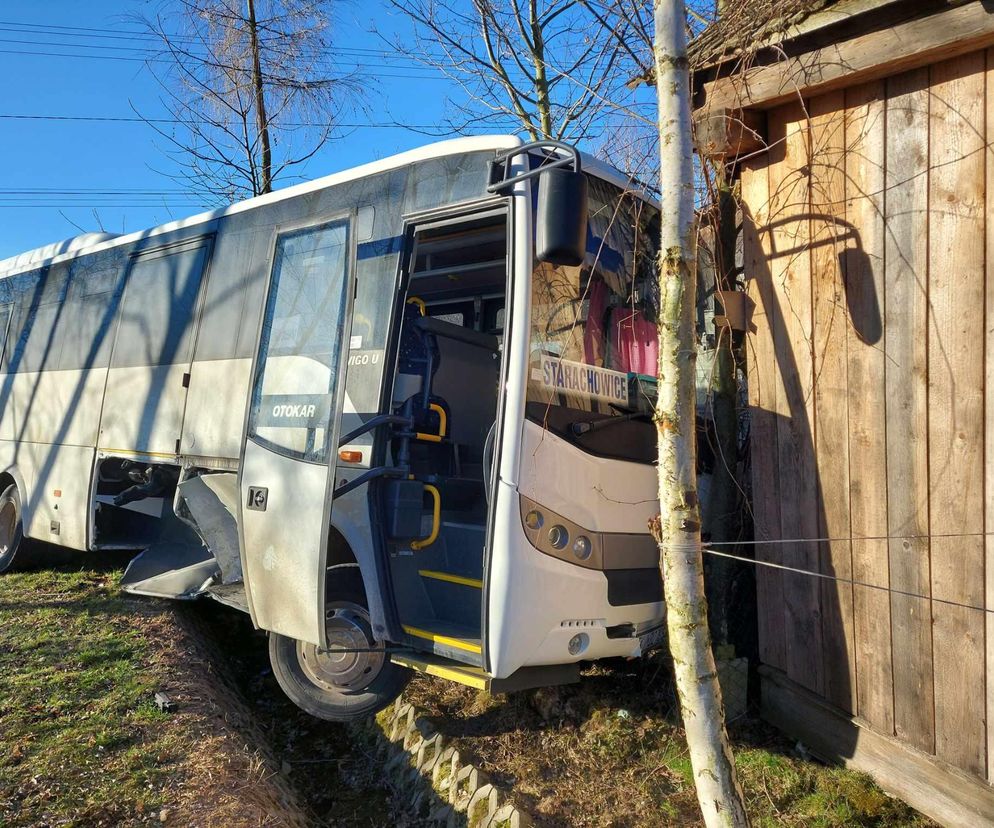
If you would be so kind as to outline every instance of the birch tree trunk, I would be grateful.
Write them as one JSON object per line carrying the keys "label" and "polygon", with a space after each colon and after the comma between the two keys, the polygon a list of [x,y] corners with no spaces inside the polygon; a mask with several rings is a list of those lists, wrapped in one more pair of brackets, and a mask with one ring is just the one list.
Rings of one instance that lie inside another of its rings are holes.
{"label": "birch tree trunk", "polygon": [[655,56],[659,118],[660,180],[662,210],[660,260],[659,379],[655,418],[657,427],[660,516],[656,529],[667,610],[669,644],[699,803],[706,826],[749,826],[725,728],[722,701],[709,636],[701,550],[701,522],[696,483],[695,408],[695,358],[694,313],[696,289],[696,234],[689,78],[686,48],[685,8],[683,0],[654,0]]}

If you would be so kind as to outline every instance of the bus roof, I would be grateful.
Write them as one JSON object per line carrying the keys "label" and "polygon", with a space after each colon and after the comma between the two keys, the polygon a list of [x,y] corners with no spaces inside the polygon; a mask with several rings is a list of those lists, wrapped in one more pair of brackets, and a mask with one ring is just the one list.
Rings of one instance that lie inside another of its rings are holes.
{"label": "bus roof", "polygon": [[[97,251],[127,244],[172,231],[205,223],[226,216],[277,202],[346,182],[443,156],[489,150],[511,149],[524,143],[519,137],[510,135],[483,135],[444,140],[262,195],[237,202],[231,205],[128,234],[87,233],[59,242],[39,247],[0,261],[0,278]],[[624,188],[629,186],[630,180],[616,169],[586,153],[580,153],[584,170]]]}

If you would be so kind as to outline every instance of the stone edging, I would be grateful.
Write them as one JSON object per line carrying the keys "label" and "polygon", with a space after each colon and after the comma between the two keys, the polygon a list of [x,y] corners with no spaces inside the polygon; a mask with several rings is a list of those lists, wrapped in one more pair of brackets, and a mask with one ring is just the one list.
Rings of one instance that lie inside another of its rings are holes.
{"label": "stone edging", "polygon": [[397,702],[369,720],[368,728],[376,735],[387,738],[385,771],[409,794],[411,807],[416,812],[427,812],[429,823],[448,827],[463,826],[470,828],[524,828],[532,824],[528,816],[517,808],[508,795],[489,781],[485,774],[468,762],[463,761],[457,748],[445,744],[444,739],[410,703],[398,698]]}

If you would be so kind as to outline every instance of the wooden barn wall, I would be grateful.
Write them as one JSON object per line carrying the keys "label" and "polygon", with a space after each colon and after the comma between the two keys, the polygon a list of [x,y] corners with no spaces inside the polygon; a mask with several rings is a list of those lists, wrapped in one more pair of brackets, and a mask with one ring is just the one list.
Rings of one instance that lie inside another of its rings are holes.
{"label": "wooden barn wall", "polygon": [[980,777],[992,779],[994,729],[985,724],[994,708],[994,616],[984,610],[994,606],[994,447],[986,444],[994,412],[994,277],[994,232],[986,232],[994,207],[994,51],[979,52],[778,108],[768,113],[768,152],[745,162],[742,173],[746,277],[755,308],[748,355],[754,509],[758,559],[836,579],[759,566],[758,580],[761,659],[798,683],[889,735]]}

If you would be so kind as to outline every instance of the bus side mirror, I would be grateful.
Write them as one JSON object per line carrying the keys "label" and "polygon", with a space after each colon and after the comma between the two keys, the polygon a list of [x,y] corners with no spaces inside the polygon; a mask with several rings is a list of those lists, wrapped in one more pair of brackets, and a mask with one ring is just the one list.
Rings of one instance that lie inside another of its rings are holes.
{"label": "bus side mirror", "polygon": [[536,257],[540,261],[556,265],[576,267],[582,264],[586,251],[588,211],[587,190],[587,179],[583,173],[563,167],[544,170],[538,177],[538,203],[536,219]]}

